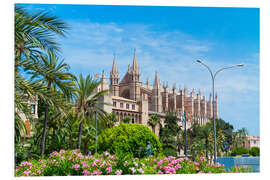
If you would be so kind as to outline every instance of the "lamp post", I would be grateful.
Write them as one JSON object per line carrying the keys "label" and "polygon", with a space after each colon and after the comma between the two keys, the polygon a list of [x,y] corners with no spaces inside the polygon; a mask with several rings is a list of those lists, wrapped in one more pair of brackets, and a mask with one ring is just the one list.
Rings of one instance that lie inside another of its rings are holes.
{"label": "lamp post", "polygon": [[95,152],[97,155],[97,113],[95,111],[95,115],[96,125],[96,141]]}
{"label": "lamp post", "polygon": [[[190,118],[190,114],[188,112],[187,114],[185,110],[182,116],[183,120],[181,121],[184,122],[184,128],[185,142],[184,150],[184,154],[187,158],[187,129],[186,124],[189,119]],[[187,118],[188,116],[189,118]]]}
{"label": "lamp post", "polygon": [[241,67],[245,65],[243,64],[239,64],[231,66],[225,67],[222,68],[218,70],[214,73],[212,71],[209,67],[200,60],[198,58],[197,62],[201,64],[205,67],[207,68],[211,75],[212,83],[212,92],[213,96],[212,101],[213,119],[214,133],[214,163],[216,163],[217,154],[216,149],[216,128],[215,111],[215,97],[214,92],[215,78],[218,73],[224,70],[236,67]]}

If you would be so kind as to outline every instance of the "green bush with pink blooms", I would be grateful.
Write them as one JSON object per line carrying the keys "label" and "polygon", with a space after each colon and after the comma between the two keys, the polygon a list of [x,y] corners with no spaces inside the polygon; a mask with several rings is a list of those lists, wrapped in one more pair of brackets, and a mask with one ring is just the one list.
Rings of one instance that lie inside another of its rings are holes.
{"label": "green bush with pink blooms", "polygon": [[149,156],[141,159],[128,157],[118,157],[115,155],[111,155],[107,152],[97,155],[82,155],[79,151],[75,150],[70,151],[60,150],[59,152],[53,151],[47,159],[24,161],[21,164],[15,168],[15,176],[78,176],[82,175],[86,176],[95,175],[113,175],[136,174],[183,174],[206,173],[215,173],[238,172],[251,172],[251,169],[247,167],[235,167],[230,171],[226,171],[223,165],[218,163],[214,164],[208,164],[206,160],[202,157],[198,159],[194,162],[187,158],[176,158],[172,156],[167,157],[161,156]]}

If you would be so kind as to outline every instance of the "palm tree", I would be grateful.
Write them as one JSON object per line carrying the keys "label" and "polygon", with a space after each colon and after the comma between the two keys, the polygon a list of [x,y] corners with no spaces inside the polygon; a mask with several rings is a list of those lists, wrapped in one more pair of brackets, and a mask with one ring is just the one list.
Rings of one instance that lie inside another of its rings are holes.
{"label": "palm tree", "polygon": [[161,123],[161,121],[158,115],[156,114],[152,114],[154,115],[151,115],[148,121],[148,125],[152,127],[153,132],[155,133],[155,129],[156,125]]}
{"label": "palm tree", "polygon": [[[69,69],[69,67],[63,60],[59,62],[59,58],[52,52],[48,52],[48,55],[43,56],[39,57],[41,58],[41,62],[36,66],[34,66],[34,71],[29,73],[33,74],[31,79],[33,79],[40,78],[45,85],[48,93],[53,92],[58,92],[54,90],[59,90],[63,93],[58,93],[58,97],[64,96],[65,97],[70,98],[72,95],[73,90],[74,92],[74,82],[75,76],[72,74],[67,72]],[[44,155],[45,145],[46,132],[47,128],[48,115],[49,105],[50,105],[48,100],[45,100],[45,114],[43,128],[42,140],[41,149],[41,153],[42,157]],[[56,105],[58,106],[53,106],[60,111],[63,106],[62,106]],[[53,88],[51,87],[56,86]],[[57,97],[54,98],[57,99]]]}
{"label": "palm tree", "polygon": [[101,118],[106,113],[103,109],[98,106],[106,103],[99,101],[99,98],[109,92],[106,90],[96,92],[97,88],[100,83],[100,82],[96,81],[89,76],[91,75],[89,75],[85,78],[81,75],[80,74],[79,79],[76,80],[76,91],[75,95],[76,101],[76,110],[75,110],[78,116],[79,123],[78,144],[77,148],[80,149],[81,147],[81,141],[83,124],[89,124],[87,116],[89,116],[93,118],[93,115],[97,116],[95,115],[99,114]]}
{"label": "palm tree", "polygon": [[211,134],[212,128],[211,130],[210,124],[207,124],[203,126],[202,125],[201,130],[199,135],[199,139],[202,139],[204,142],[205,155],[208,160],[209,158],[209,151],[211,151],[211,143],[210,145]]}
{"label": "palm tree", "polygon": [[232,145],[233,143],[233,148],[235,148],[243,146],[246,139],[246,137],[248,134],[247,130],[245,128],[241,128],[243,129],[240,129],[233,133],[233,140]]}
{"label": "palm tree", "polygon": [[60,50],[58,44],[55,40],[55,35],[65,36],[65,31],[69,28],[65,23],[60,20],[55,16],[51,16],[46,12],[39,12],[30,14],[23,8],[15,4],[15,59],[20,61],[21,60],[29,60],[36,61],[40,55],[42,55],[44,50],[47,51],[51,51],[55,52]]}
{"label": "palm tree", "polygon": [[[14,47],[15,67],[15,122],[16,132],[23,132],[24,128],[21,117],[18,115],[18,111],[24,113],[28,120],[31,118],[31,113],[28,113],[25,101],[32,98],[36,95],[41,99],[46,99],[49,103],[56,94],[49,93],[48,95],[47,91],[46,86],[43,85],[41,80],[31,81],[30,83],[29,79],[24,78],[20,71],[33,70],[33,67],[37,68],[36,63],[40,58],[47,50],[54,52],[59,51],[59,46],[55,40],[55,35],[64,36],[66,28],[68,29],[67,25],[56,17],[52,16],[45,12],[39,12],[31,14],[29,13],[23,8],[15,4],[15,11],[14,26],[15,32],[14,37],[15,45]],[[21,135],[21,133],[17,133],[16,136],[18,139],[17,135]]]}
{"label": "palm tree", "polygon": [[115,113],[114,112],[107,114],[107,117],[106,115],[103,123],[104,128],[110,128],[114,126],[117,121],[118,123],[118,119]]}

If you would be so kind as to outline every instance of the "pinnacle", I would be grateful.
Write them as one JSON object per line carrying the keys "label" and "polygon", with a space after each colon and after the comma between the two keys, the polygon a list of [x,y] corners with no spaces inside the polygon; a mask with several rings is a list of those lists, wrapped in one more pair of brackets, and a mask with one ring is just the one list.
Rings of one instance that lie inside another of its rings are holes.
{"label": "pinnacle", "polygon": [[136,49],[134,49],[133,63],[132,66],[132,71],[136,73],[139,73],[139,68],[136,56]]}
{"label": "pinnacle", "polygon": [[114,57],[113,62],[112,69],[111,73],[116,74],[118,74],[118,70],[116,64],[115,54]]}
{"label": "pinnacle", "polygon": [[158,74],[156,70],[155,75],[154,86],[159,86],[159,83]]}

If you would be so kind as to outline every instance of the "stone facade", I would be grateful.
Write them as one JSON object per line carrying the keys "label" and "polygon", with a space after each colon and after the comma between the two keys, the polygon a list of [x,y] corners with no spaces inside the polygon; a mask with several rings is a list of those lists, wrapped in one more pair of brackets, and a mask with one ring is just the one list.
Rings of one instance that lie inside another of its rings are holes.
{"label": "stone facade", "polygon": [[[109,79],[110,79],[110,85],[108,85],[104,72],[102,73],[101,82],[98,88],[98,91],[107,89],[110,92],[104,100],[105,102],[113,104],[110,109],[107,104],[104,108],[109,113],[114,112],[120,120],[125,117],[130,117],[133,123],[138,123],[146,125],[149,117],[153,114],[158,114],[161,119],[163,125],[164,118],[167,112],[172,112],[176,114],[179,119],[179,124],[183,116],[184,111],[188,112],[192,114],[193,120],[197,120],[200,125],[207,123],[212,116],[212,95],[211,93],[208,102],[205,96],[202,96],[200,89],[196,95],[194,89],[189,93],[187,88],[177,90],[175,83],[170,90],[168,83],[164,81],[162,87],[158,76],[158,72],[155,72],[154,82],[151,86],[148,79],[145,83],[140,81],[140,71],[135,51],[134,53],[132,67],[128,66],[128,69],[122,80],[120,80],[115,57],[114,57]],[[217,94],[215,97],[215,114],[218,118]],[[158,133],[158,126],[155,132]],[[189,122],[188,127],[190,126],[191,122]]]}
{"label": "stone facade", "polygon": [[244,144],[244,147],[249,149],[253,147],[260,147],[260,137],[258,136],[248,136],[247,135],[246,140]]}
{"label": "stone facade", "polygon": [[[25,98],[25,102],[29,108],[32,115],[33,120],[38,118],[38,97],[36,96],[33,98],[28,98],[26,95]],[[26,131],[25,137],[28,137],[32,135],[31,131],[32,127],[32,124],[31,124],[29,119],[28,119],[24,113],[15,108],[15,111],[20,117],[24,122],[25,123]]]}

